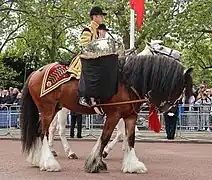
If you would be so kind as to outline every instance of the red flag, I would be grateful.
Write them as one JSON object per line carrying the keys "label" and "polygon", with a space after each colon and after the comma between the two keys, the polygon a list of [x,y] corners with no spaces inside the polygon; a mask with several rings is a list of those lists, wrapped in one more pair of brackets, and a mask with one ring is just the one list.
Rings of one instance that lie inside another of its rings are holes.
{"label": "red flag", "polygon": [[154,105],[151,105],[149,108],[149,117],[148,115],[149,123],[149,129],[153,130],[157,133],[159,133],[161,128],[161,124],[159,119],[158,116],[157,111],[156,113]]}
{"label": "red flag", "polygon": [[130,5],[131,9],[135,10],[137,18],[137,30],[139,30],[141,26],[143,21],[144,11],[144,0],[130,0]]}

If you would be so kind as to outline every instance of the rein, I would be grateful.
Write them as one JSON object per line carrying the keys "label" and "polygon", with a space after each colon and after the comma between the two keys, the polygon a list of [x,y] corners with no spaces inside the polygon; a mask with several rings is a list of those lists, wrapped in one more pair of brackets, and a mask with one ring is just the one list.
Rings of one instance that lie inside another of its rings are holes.
{"label": "rein", "polygon": [[93,108],[91,107],[107,106],[121,105],[134,103],[149,102],[149,100],[145,98],[146,99],[133,100],[129,101],[125,101],[110,103],[98,104],[92,105],[89,107]]}

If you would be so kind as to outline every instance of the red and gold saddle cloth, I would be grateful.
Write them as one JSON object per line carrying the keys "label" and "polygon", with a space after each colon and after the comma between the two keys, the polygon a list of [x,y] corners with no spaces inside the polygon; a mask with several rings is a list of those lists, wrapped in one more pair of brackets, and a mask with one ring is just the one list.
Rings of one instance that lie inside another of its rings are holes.
{"label": "red and gold saddle cloth", "polygon": [[41,91],[40,96],[41,97],[47,94],[55,89],[64,83],[70,80],[73,76],[69,75],[71,74],[66,73],[67,71],[67,69],[65,65],[62,65],[57,63],[53,63],[52,65],[51,63],[45,72],[44,77],[42,83]]}

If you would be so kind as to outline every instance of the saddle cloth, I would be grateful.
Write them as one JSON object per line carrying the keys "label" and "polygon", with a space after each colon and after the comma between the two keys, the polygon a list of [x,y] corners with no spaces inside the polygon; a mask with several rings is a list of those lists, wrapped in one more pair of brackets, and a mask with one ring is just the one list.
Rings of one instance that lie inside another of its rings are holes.
{"label": "saddle cloth", "polygon": [[62,65],[58,63],[52,63],[54,64],[50,64],[45,72],[43,79],[42,84],[40,95],[40,97],[41,97],[49,93],[64,83],[69,81],[70,79],[74,77],[74,78],[79,79],[79,75],[78,77],[76,73],[69,74],[67,73],[67,69],[65,65]]}

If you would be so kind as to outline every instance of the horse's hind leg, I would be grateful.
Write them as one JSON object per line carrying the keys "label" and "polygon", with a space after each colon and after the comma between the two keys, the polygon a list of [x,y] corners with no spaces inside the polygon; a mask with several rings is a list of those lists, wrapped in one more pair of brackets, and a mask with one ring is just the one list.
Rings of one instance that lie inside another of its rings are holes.
{"label": "horse's hind leg", "polygon": [[85,166],[84,167],[86,172],[98,172],[107,170],[106,162],[105,164],[102,160],[102,154],[105,147],[110,139],[110,138],[115,127],[119,119],[120,119],[119,114],[116,114],[114,113],[112,114],[107,115],[107,118],[105,122],[103,130],[101,135],[97,141],[91,152],[88,156],[85,162]]}
{"label": "horse's hind leg", "polygon": [[122,169],[123,172],[125,173],[129,172],[130,173],[136,172],[139,173],[143,173],[147,172],[147,168],[146,167],[143,163],[139,161],[136,155],[134,147],[135,143],[135,128],[137,117],[137,115],[133,115],[124,119],[125,121],[127,131],[126,134],[125,138],[126,138],[124,157]]}
{"label": "horse's hind leg", "polygon": [[41,153],[40,162],[40,170],[45,171],[60,171],[61,169],[60,165],[59,164],[56,160],[51,151],[50,150],[48,142],[48,137],[49,131],[48,133],[49,127],[50,125],[54,115],[55,115],[55,108],[50,108],[50,104],[48,108],[49,109],[41,110],[41,123],[42,133],[41,131],[42,143]]}
{"label": "horse's hind leg", "polygon": [[119,142],[119,141],[123,135],[124,138],[125,132],[125,124],[123,118],[121,118],[118,123],[116,127],[117,127],[117,132],[116,137],[113,139],[114,140],[110,142],[105,148],[103,154],[103,158],[106,158],[111,150],[112,150],[116,143]]}
{"label": "horse's hind leg", "polygon": [[49,143],[49,147],[51,151],[54,156],[57,156],[56,150],[55,152],[53,145],[54,145],[54,135],[57,127],[58,121],[58,115],[59,111],[55,116],[53,120],[50,125],[49,130],[49,137],[48,141]]}

